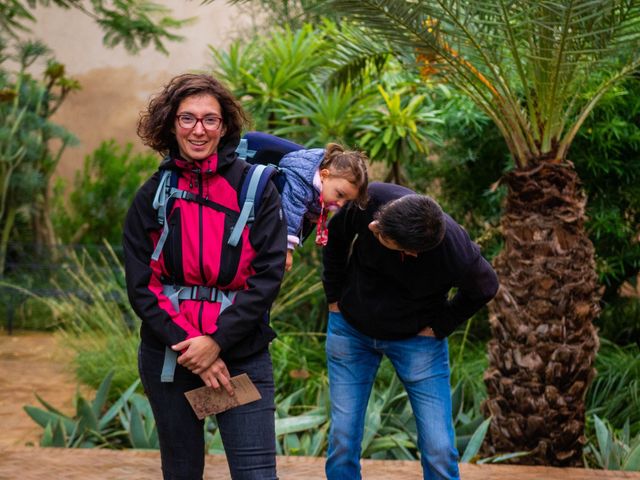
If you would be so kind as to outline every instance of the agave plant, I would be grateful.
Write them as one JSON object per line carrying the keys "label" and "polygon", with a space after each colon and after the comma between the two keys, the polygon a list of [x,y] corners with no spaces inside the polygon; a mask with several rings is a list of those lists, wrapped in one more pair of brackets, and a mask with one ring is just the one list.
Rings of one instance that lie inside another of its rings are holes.
{"label": "agave plant", "polygon": [[630,434],[630,427],[627,421],[622,430],[618,435],[611,427],[596,415],[593,415],[596,440],[589,443],[585,450],[585,462],[588,468],[591,458],[597,467],[607,470],[615,470],[640,471],[640,434],[633,439]]}
{"label": "agave plant", "polygon": [[[498,126],[513,158],[514,168],[500,179],[508,190],[501,224],[506,246],[494,262],[502,287],[489,309],[493,339],[489,344],[490,364],[485,376],[489,396],[484,411],[493,418],[488,433],[487,455],[518,451],[530,451],[522,462],[539,464],[580,465],[584,439],[585,393],[595,374],[593,365],[599,342],[592,321],[599,313],[599,296],[593,247],[584,230],[586,199],[568,153],[577,132],[604,92],[640,66],[640,0],[328,0],[328,6],[367,27],[372,49],[381,37],[428,81],[443,80],[465,92]],[[587,92],[587,79],[602,78],[598,87]]]}
{"label": "agave plant", "polygon": [[[113,370],[105,376],[99,387],[93,400],[89,401],[77,392],[74,402],[76,407],[75,416],[66,415],[36,394],[38,400],[45,408],[30,406],[23,407],[29,416],[44,429],[40,444],[45,447],[84,448],[103,447],[123,447],[122,439],[123,433],[117,424],[117,417],[128,418],[122,417],[121,410],[126,407],[131,397],[140,384],[138,379],[106,410],[107,400],[113,376]],[[132,443],[136,437],[137,429],[133,434],[129,433]],[[130,428],[137,428],[134,419]],[[136,407],[126,408],[127,413]]]}

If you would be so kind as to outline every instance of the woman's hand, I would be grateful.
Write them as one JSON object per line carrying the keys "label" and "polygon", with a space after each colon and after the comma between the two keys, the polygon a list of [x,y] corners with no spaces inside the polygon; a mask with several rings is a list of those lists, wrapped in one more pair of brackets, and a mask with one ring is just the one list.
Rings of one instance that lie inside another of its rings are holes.
{"label": "woman's hand", "polygon": [[221,350],[218,344],[208,335],[204,335],[191,338],[170,347],[175,351],[184,351],[178,358],[177,362],[181,365],[187,368],[192,372],[199,375],[209,368],[219,356]]}
{"label": "woman's hand", "polygon": [[234,396],[234,389],[230,379],[230,374],[223,360],[219,358],[217,358],[212,365],[199,374],[204,384],[217,390],[222,387],[227,391],[230,396]]}

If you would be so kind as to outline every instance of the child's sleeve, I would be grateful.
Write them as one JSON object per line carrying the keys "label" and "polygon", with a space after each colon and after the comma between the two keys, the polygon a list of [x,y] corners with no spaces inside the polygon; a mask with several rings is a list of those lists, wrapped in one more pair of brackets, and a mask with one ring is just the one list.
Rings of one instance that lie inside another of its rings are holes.
{"label": "child's sleeve", "polygon": [[288,234],[287,239],[287,249],[290,250],[294,250],[300,244],[300,240],[299,236]]}
{"label": "child's sleeve", "polygon": [[294,175],[291,175],[285,183],[281,194],[283,209],[287,226],[288,244],[295,243],[294,247],[299,244],[304,217],[308,210],[310,204],[313,200],[313,191],[301,181],[297,181]]}

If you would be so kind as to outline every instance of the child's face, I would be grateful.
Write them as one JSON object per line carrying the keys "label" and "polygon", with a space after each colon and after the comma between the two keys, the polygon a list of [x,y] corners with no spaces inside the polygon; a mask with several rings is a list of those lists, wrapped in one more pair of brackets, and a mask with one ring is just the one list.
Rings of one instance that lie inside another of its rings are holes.
{"label": "child's face", "polygon": [[356,186],[345,178],[332,175],[328,169],[324,169],[320,172],[322,184],[322,195],[325,206],[330,210],[334,210],[342,207],[348,201],[356,199],[358,195],[358,190]]}

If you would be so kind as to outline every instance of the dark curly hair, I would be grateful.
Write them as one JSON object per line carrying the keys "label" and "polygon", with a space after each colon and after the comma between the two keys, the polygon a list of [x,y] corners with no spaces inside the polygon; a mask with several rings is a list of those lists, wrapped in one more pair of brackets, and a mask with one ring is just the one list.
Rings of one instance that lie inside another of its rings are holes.
{"label": "dark curly hair", "polygon": [[221,105],[224,125],[226,129],[225,135],[221,138],[219,148],[230,142],[238,143],[242,130],[248,123],[248,119],[240,104],[231,92],[219,81],[207,74],[183,74],[172,78],[159,94],[151,99],[145,111],[141,113],[137,129],[137,134],[145,144],[163,155],[178,149],[174,130],[174,117],[180,104],[187,97],[202,95],[211,95],[216,98]]}
{"label": "dark curly hair", "polygon": [[423,252],[435,247],[443,240],[446,229],[446,224],[444,214],[439,204],[427,195],[411,194],[399,198],[386,204],[377,211],[373,218],[377,221],[380,234],[387,238],[392,240],[403,249],[416,252]]}

